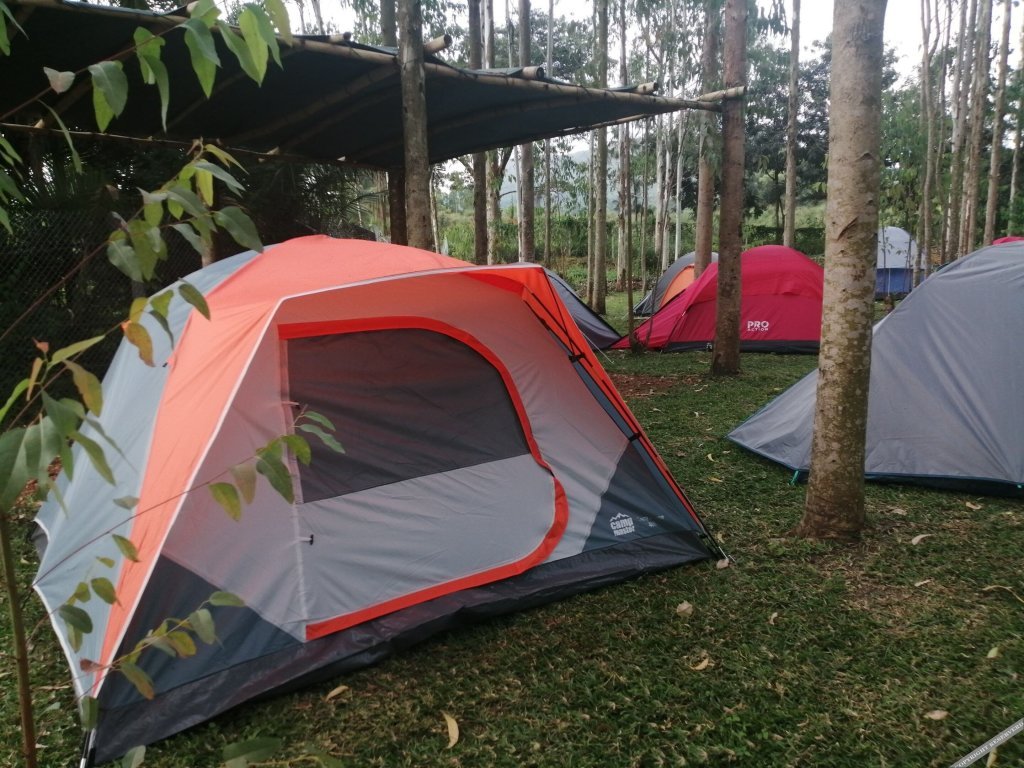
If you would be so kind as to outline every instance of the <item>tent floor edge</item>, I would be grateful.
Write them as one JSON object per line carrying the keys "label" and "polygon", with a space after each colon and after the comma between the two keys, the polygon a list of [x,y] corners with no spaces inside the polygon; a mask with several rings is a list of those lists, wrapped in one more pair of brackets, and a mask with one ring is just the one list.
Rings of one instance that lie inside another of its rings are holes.
{"label": "tent floor edge", "polygon": [[[445,632],[502,615],[536,607],[658,571],[713,558],[716,553],[701,531],[682,531],[647,537],[546,563],[517,576],[427,601],[317,640],[292,646],[159,694],[153,702],[143,700],[111,710],[101,710],[95,755],[98,764],[114,759],[139,743],[150,743],[206,721],[242,703],[275,697],[378,663],[398,652]],[[177,720],[167,720],[158,712],[182,712],[186,702],[188,715]]]}

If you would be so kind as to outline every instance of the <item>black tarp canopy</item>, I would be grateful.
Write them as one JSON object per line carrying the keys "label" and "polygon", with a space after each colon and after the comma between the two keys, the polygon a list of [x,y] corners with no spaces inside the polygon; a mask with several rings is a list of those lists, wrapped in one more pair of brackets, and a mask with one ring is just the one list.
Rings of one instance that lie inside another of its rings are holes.
{"label": "black tarp canopy", "polygon": [[[261,87],[245,75],[219,35],[214,34],[221,62],[211,99],[205,98],[192,69],[182,29],[171,29],[188,18],[185,12],[166,14],[53,0],[7,0],[23,32],[10,26],[11,53],[0,57],[0,128],[34,124],[42,119],[55,128],[49,113],[31,101],[38,96],[56,111],[70,130],[96,131],[89,77],[81,74],[70,91],[59,95],[50,90],[43,68],[78,72],[97,61],[121,57],[130,84],[126,109],[108,128],[109,133],[128,137],[186,141],[201,137],[233,148],[320,160],[337,160],[379,168],[395,168],[404,164],[398,52],[322,36],[296,36],[294,46],[281,42],[283,69],[271,62]],[[429,54],[425,63],[429,158],[432,164],[478,151],[581,132],[600,126],[687,108],[717,109],[717,104],[640,94],[636,88],[598,89],[557,82],[524,70],[481,71],[456,68]],[[166,38],[162,56],[172,82],[166,132],[161,125],[159,99],[155,86],[144,85],[132,51],[132,34],[139,25]]]}

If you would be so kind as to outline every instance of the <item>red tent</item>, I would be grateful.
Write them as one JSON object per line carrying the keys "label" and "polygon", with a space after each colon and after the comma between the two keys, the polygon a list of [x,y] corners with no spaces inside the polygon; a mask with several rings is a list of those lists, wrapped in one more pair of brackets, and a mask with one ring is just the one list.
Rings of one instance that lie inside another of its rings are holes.
{"label": "red tent", "polygon": [[1018,236],[1005,236],[993,240],[991,245],[997,245],[1012,242],[1024,241],[1024,237]]}
{"label": "red tent", "polygon": [[[816,352],[819,348],[823,283],[823,269],[803,254],[785,246],[765,245],[749,249],[741,255],[742,287],[740,339],[742,351],[789,352]],[[717,293],[718,264],[713,262],[693,284],[663,307],[634,331],[635,338],[647,348],[667,351],[702,349],[710,346],[714,340]],[[621,349],[629,346],[629,340],[624,337],[612,347]]]}

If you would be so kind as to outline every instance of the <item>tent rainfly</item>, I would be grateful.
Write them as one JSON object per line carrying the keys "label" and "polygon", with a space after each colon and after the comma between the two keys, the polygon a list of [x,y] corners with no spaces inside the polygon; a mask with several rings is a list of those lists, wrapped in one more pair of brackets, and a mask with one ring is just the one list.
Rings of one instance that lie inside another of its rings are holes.
{"label": "tent rainfly", "polygon": [[[125,341],[106,375],[103,427],[121,451],[107,453],[116,484],[108,484],[78,452],[73,476],[57,480],[69,514],[51,502],[37,516],[46,541],[36,582],[71,666],[76,692],[98,699],[98,726],[90,735],[89,760],[108,761],[135,745],[151,743],[247,700],[376,662],[395,649],[473,619],[535,605],[651,571],[707,558],[719,550],[571,319],[540,265],[478,266],[403,246],[313,236],[217,262],[188,279],[207,296],[211,321],[174,301],[169,324],[177,343],[172,355],[167,334],[150,322],[157,364],[149,368]],[[254,461],[254,451],[303,423],[307,409],[333,422],[343,454],[314,439],[309,466],[290,458],[291,494],[276,493],[260,475],[253,500],[236,521],[219,507],[207,485]],[[198,644],[196,655],[179,660],[149,648],[136,661],[153,686],[150,700],[112,666],[169,617],[190,617],[205,606],[211,611],[218,641]],[[89,615],[94,631],[76,637],[57,615],[85,574],[101,572],[117,585],[115,605],[96,599],[76,604]],[[218,591],[238,596],[245,606],[209,607]],[[124,510],[125,497],[138,498],[131,513]]]}
{"label": "tent rainfly", "polygon": [[[987,247],[951,264],[927,278],[875,327],[872,341],[865,469],[867,479],[904,482],[987,493],[1022,496],[1024,484],[1024,356],[1020,344],[1024,331],[1024,242]],[[754,452],[805,475],[809,469],[817,374],[815,370],[728,434],[729,439]]]}
{"label": "tent rainfly", "polygon": [[609,348],[621,335],[613,328],[597,313],[592,310],[563,278],[551,270],[545,270],[560,298],[581,331],[594,350],[603,350]]}
{"label": "tent rainfly", "polygon": [[[740,350],[758,352],[817,352],[819,346],[823,282],[823,269],[800,252],[781,245],[764,245],[749,249],[741,254],[742,291],[740,325]],[[710,348],[714,340],[716,318],[718,263],[712,263],[697,280],[635,329],[634,336],[640,344],[650,349],[676,351]],[[623,337],[612,347],[616,349],[629,348],[629,338]]]}
{"label": "tent rainfly", "polygon": [[[648,316],[659,310],[662,306],[688,287],[694,281],[694,265],[696,258],[696,252],[690,252],[675,260],[665,271],[655,284],[654,288],[643,297],[634,307],[634,315],[641,316]],[[712,252],[711,259],[717,261],[718,253]]]}
{"label": "tent rainfly", "polygon": [[914,267],[919,258],[918,245],[911,235],[903,229],[891,225],[879,229],[877,239],[876,288],[876,298],[883,298],[887,295],[904,295],[912,291]]}

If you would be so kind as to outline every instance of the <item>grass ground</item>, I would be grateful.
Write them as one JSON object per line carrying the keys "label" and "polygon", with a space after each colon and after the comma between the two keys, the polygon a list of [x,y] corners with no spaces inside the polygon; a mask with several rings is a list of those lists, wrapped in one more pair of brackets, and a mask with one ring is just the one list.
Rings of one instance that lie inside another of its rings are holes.
{"label": "grass ground", "polygon": [[[814,365],[813,358],[746,354],[741,377],[711,379],[707,353],[629,355],[617,352],[605,361],[672,471],[737,564],[719,571],[712,562],[676,569],[440,637],[369,669],[296,694],[243,707],[149,749],[145,765],[180,768],[218,765],[224,744],[262,736],[280,737],[286,745],[268,766],[316,766],[304,756],[318,749],[348,766],[484,767],[829,766],[946,766],[1024,716],[1024,579],[1020,565],[1024,531],[1024,503],[898,486],[868,485],[869,528],[855,545],[792,540],[783,535],[799,518],[805,488],[789,484],[789,473],[730,444],[722,436]],[[39,628],[34,645],[45,765],[68,765],[79,746],[65,669],[47,627]],[[17,734],[11,672],[3,668],[1,764],[16,764]],[[1024,734],[1000,747],[995,766],[1024,765]],[[444,712],[459,723],[460,739],[450,747]],[[27,581],[35,565],[26,545],[21,565]],[[624,301],[617,297],[608,316],[619,324]],[[689,617],[676,613],[683,601],[694,606]],[[37,600],[27,599],[38,619]]]}

